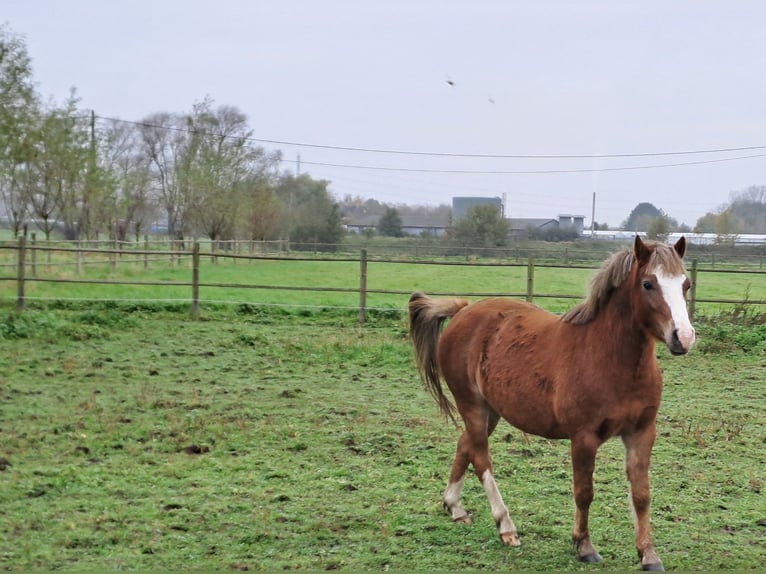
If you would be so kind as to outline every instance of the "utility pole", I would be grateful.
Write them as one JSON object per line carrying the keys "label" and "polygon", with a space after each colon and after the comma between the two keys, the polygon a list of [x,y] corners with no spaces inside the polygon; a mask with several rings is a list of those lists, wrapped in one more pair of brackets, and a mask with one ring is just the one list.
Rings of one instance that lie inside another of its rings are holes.
{"label": "utility pole", "polygon": [[92,211],[96,193],[96,177],[97,155],[95,120],[95,111],[93,108],[90,113],[89,130],[89,146],[88,163],[84,188],[84,198],[81,221],[78,225],[77,236],[80,237],[80,233],[85,229],[86,234],[91,233],[92,223]]}
{"label": "utility pole", "polygon": [[596,197],[596,193],[594,190],[592,200],[592,207],[591,228],[591,236],[592,240],[594,238],[595,224],[595,209]]}
{"label": "utility pole", "polygon": [[298,152],[297,156],[296,165],[296,177],[299,177],[300,175],[300,155]]}

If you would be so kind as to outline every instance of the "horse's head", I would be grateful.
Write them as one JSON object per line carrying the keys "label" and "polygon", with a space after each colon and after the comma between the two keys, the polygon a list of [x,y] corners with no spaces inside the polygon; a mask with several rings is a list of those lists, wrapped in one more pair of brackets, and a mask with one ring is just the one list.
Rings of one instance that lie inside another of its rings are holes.
{"label": "horse's head", "polygon": [[682,262],[686,251],[686,241],[683,236],[671,247],[662,243],[645,243],[637,236],[634,243],[635,269],[633,276],[633,307],[638,319],[651,334],[665,343],[672,354],[679,355],[687,353],[695,343],[695,331],[690,321],[686,304],[686,293],[691,285]]}

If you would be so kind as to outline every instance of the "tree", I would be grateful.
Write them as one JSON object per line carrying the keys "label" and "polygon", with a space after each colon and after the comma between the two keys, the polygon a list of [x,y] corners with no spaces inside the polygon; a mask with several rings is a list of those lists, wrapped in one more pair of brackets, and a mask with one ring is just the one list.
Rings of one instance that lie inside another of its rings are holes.
{"label": "tree", "polygon": [[[286,174],[281,177],[276,189],[278,195],[285,206],[288,230],[287,237],[291,242],[333,244],[339,243],[344,233],[339,207],[327,191],[328,181],[324,180],[315,180],[306,174],[296,177],[291,174]],[[335,246],[324,246],[325,249],[335,250]]]}
{"label": "tree", "polygon": [[719,207],[716,212],[708,212],[697,220],[694,230],[699,233],[715,233],[721,236],[726,237],[741,233],[766,233],[766,186],[751,186],[743,190],[730,193],[730,202]]}
{"label": "tree", "polygon": [[52,104],[43,112],[36,143],[35,169],[39,172],[39,184],[30,199],[33,213],[40,228],[48,237],[57,219],[63,227],[65,236],[69,239],[76,239],[82,235],[89,236],[97,229],[91,227],[92,222],[89,211],[93,206],[90,198],[86,193],[90,188],[86,186],[87,178],[91,175],[92,159],[88,122],[83,119],[77,109],[78,101],[73,90],[63,107]]}
{"label": "tree", "polygon": [[731,203],[728,209],[731,213],[732,217],[737,221],[742,233],[762,233],[766,232],[766,186],[750,186],[747,189],[731,194]]}
{"label": "tree", "polygon": [[107,120],[99,132],[99,150],[98,161],[104,174],[104,182],[108,181],[114,203],[112,215],[113,230],[117,239],[126,241],[128,232],[132,229],[138,242],[142,233],[149,228],[156,215],[156,206],[152,200],[151,195],[153,177],[149,158],[141,151],[141,138],[138,130],[133,124],[116,120]]}
{"label": "tree", "polygon": [[378,233],[383,236],[396,237],[403,237],[402,225],[402,221],[396,208],[387,207],[384,213],[380,218],[377,227]]}
{"label": "tree", "polygon": [[144,118],[139,125],[143,151],[151,162],[158,204],[164,209],[168,230],[168,236],[182,240],[184,234],[184,220],[188,203],[188,161],[193,152],[194,144],[187,129],[185,120],[178,114],[162,112],[152,114]]}
{"label": "tree", "polygon": [[708,212],[697,220],[694,229],[694,233],[715,233],[715,230],[717,217],[716,213]]}
{"label": "tree", "polygon": [[725,244],[733,243],[736,234],[743,232],[741,223],[731,210],[726,210],[719,214],[716,220],[716,243]]}
{"label": "tree", "polygon": [[258,241],[277,239],[283,226],[285,215],[285,210],[270,181],[263,178],[254,178],[247,183],[249,200],[248,230],[250,238]]}
{"label": "tree", "polygon": [[648,238],[660,241],[666,241],[669,236],[671,231],[670,226],[670,222],[666,216],[662,216],[654,219],[650,222],[648,228],[646,229]]}
{"label": "tree", "polygon": [[249,127],[246,115],[233,106],[220,106],[214,109],[212,100],[207,98],[195,105],[188,121],[189,125],[197,140],[189,165],[191,178],[190,203],[193,218],[192,227],[201,230],[212,240],[233,238],[237,231],[247,228],[249,179],[267,177],[280,158],[279,154],[267,154],[264,149],[251,144],[252,131]]}
{"label": "tree", "polygon": [[453,235],[456,240],[466,245],[482,247],[506,246],[511,228],[509,220],[503,217],[500,210],[494,205],[486,205],[476,205],[469,208],[465,215],[456,222],[453,228]]}
{"label": "tree", "polygon": [[645,231],[650,221],[663,216],[663,212],[650,203],[639,203],[632,211],[623,223],[621,227],[627,231]]}
{"label": "tree", "polygon": [[35,143],[31,138],[39,113],[39,103],[33,80],[31,61],[22,38],[3,25],[0,29],[0,197],[15,234],[19,233],[21,227],[28,213],[28,195],[36,185],[34,169],[31,164],[35,155]]}

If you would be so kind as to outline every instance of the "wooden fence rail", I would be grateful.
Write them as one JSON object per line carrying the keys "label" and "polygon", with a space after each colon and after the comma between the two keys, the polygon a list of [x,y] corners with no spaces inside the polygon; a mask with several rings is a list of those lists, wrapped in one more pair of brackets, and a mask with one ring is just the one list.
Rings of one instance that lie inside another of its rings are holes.
{"label": "wooden fence rail", "polygon": [[[125,251],[118,245],[113,248],[54,246],[29,246],[26,237],[21,236],[14,246],[0,246],[0,249],[12,249],[16,251],[15,276],[0,276],[0,280],[15,280],[17,284],[17,309],[22,312],[27,304],[26,284],[33,281],[40,282],[121,285],[143,285],[185,287],[191,287],[190,306],[192,319],[197,320],[200,315],[200,288],[255,289],[294,291],[359,293],[358,317],[361,324],[366,322],[368,309],[367,296],[371,294],[408,295],[410,290],[375,289],[368,286],[368,266],[377,263],[392,263],[406,265],[429,265],[483,267],[526,267],[526,290],[522,292],[430,292],[436,296],[489,297],[496,296],[523,298],[530,302],[543,298],[566,299],[581,299],[583,294],[535,293],[535,268],[571,269],[596,269],[594,265],[538,263],[530,255],[524,263],[488,261],[425,260],[369,258],[367,249],[361,249],[358,257],[335,257],[259,255],[216,251],[202,254],[199,242],[194,242],[189,250],[176,250],[132,249]],[[203,282],[199,279],[202,255],[210,256],[211,262],[217,263],[219,259],[244,260],[356,262],[360,264],[358,287],[332,287],[246,284],[215,282]],[[78,274],[82,275],[83,257],[86,253],[105,255],[112,269],[116,268],[117,257],[125,255],[143,256],[144,268],[148,266],[149,256],[164,256],[173,266],[183,259],[192,258],[190,282],[168,281],[104,280],[77,278],[46,278],[37,276],[38,252],[74,253]],[[697,259],[692,259],[690,269],[691,287],[688,304],[690,314],[693,318],[698,303],[715,303],[735,305],[766,305],[766,299],[733,300],[729,299],[697,298],[697,284],[700,271]],[[718,268],[710,271],[718,273],[766,275],[766,271]]]}

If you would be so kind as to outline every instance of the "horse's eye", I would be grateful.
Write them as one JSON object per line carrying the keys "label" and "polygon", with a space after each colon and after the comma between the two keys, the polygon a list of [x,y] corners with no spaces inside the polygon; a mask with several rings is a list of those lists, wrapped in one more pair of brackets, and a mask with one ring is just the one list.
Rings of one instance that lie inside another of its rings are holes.
{"label": "horse's eye", "polygon": [[646,280],[642,283],[643,288],[648,291],[653,289],[653,285],[650,281]]}

